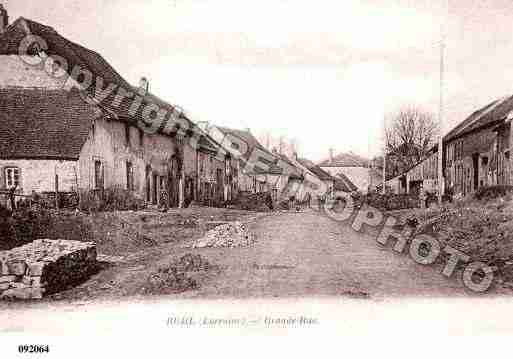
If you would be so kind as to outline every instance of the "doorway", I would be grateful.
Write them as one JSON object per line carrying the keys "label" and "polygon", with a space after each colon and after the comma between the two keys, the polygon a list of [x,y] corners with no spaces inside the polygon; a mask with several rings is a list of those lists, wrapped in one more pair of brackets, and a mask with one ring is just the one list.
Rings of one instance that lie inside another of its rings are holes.
{"label": "doorway", "polygon": [[475,153],[472,155],[473,171],[473,190],[475,191],[478,189],[479,185],[479,153]]}
{"label": "doorway", "polygon": [[156,174],[153,174],[153,185],[152,190],[153,188],[152,204],[156,205],[158,202],[158,177],[160,177]]}

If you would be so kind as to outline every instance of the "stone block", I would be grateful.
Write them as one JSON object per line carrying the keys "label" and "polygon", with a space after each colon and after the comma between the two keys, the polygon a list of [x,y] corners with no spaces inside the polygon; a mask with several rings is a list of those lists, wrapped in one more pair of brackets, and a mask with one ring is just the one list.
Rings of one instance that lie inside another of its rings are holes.
{"label": "stone block", "polygon": [[14,288],[23,289],[28,288],[31,286],[29,285],[28,285],[22,282],[12,282],[11,285]]}
{"label": "stone block", "polygon": [[16,281],[16,276],[12,275],[2,275],[4,276],[0,276],[0,283],[8,283]]}
{"label": "stone block", "polygon": [[7,264],[7,257],[0,257],[0,275],[9,275],[9,268]]}
{"label": "stone block", "polygon": [[31,283],[32,287],[40,287],[42,286],[41,277],[42,276],[34,276],[36,277],[31,277],[31,281],[32,281]]}
{"label": "stone block", "polygon": [[40,299],[45,292],[56,293],[72,285],[78,284],[89,276],[95,268],[95,264],[97,256],[95,244],[76,241],[41,239],[8,251],[0,252],[0,258],[4,261],[0,269],[6,273],[0,276],[0,283],[5,290],[1,291],[3,298],[34,299]]}
{"label": "stone block", "polygon": [[16,260],[17,261],[14,261],[8,262],[9,272],[11,274],[21,276],[25,274],[26,272],[27,266],[25,262]]}
{"label": "stone block", "polygon": [[17,299],[32,299],[32,293],[29,288],[12,288],[3,292],[0,298]]}
{"label": "stone block", "polygon": [[33,263],[28,263],[28,275],[33,276],[41,276],[43,272],[46,262],[31,262]]}

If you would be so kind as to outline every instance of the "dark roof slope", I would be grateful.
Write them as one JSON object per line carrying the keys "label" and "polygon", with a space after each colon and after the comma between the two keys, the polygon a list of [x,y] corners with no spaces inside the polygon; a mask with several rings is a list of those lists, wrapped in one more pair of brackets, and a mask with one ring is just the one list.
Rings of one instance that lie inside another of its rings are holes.
{"label": "dark roof slope", "polygon": [[229,128],[220,126],[215,127],[225,135],[230,134],[228,135],[234,136],[242,140],[246,144],[248,148],[246,153],[242,154],[242,161],[244,162],[249,160],[255,148],[265,153],[269,157],[273,158],[273,163],[265,161],[268,166],[267,170],[262,169],[257,166],[255,168],[255,172],[258,174],[268,174],[279,175],[283,173],[283,169],[278,165],[278,160],[280,159],[286,162],[295,168],[297,168],[285,157],[281,157],[274,154],[269,151],[263,146],[259,142],[249,131],[234,129]]}
{"label": "dark roof slope", "polygon": [[500,121],[504,120],[513,109],[513,96],[510,96],[496,100],[473,113],[466,119],[449,132],[448,134],[444,136],[444,141],[450,141],[456,138],[469,133],[480,128],[495,124]]}
{"label": "dark roof slope", "polygon": [[369,163],[369,160],[365,158],[355,154],[351,152],[347,153],[341,153],[335,156],[334,156],[333,160],[329,159],[324,160],[318,165],[321,167],[368,167]]}
{"label": "dark roof slope", "polygon": [[[89,70],[93,75],[93,83],[87,90],[89,95],[94,96],[95,88],[98,77],[102,80],[101,84],[103,89],[112,84],[117,88],[97,105],[118,119],[129,122],[138,123],[143,120],[142,111],[149,104],[154,104],[171,113],[175,107],[150,93],[144,94],[142,104],[134,115],[129,110],[135,99],[126,96],[118,106],[112,106],[119,88],[123,88],[125,91],[134,93],[138,90],[133,87],[99,54],[69,40],[61,35],[52,28],[28,19],[19,18],[8,27],[0,37],[0,55],[19,55],[20,44],[27,35],[37,35],[46,42],[47,48],[43,49],[48,56],[57,55],[67,60],[67,73],[71,74],[75,66]],[[27,53],[34,55],[39,52],[32,48]],[[191,126],[195,125],[186,117],[182,116]]]}
{"label": "dark roof slope", "polygon": [[328,173],[311,161],[307,159],[302,158],[298,158],[297,161],[305,167],[307,168],[313,173],[320,179],[324,181],[334,180],[334,178]]}
{"label": "dark roof slope", "polygon": [[87,138],[94,119],[98,116],[98,109],[83,100],[77,91],[30,89],[0,89],[0,158],[7,159],[25,158],[72,159],[78,159],[81,149]]}
{"label": "dark roof slope", "polygon": [[346,176],[342,173],[338,173],[334,178],[335,178],[335,190],[345,191],[346,192],[350,192],[358,190],[357,186]]}

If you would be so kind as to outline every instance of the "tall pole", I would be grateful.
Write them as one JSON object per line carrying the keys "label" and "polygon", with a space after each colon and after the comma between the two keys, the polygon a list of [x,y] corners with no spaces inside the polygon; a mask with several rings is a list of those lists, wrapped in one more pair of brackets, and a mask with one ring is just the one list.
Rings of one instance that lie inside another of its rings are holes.
{"label": "tall pole", "polygon": [[385,134],[386,130],[386,120],[384,116],[383,121],[383,169],[382,173],[383,187],[383,193],[385,196],[386,192],[386,138]]}
{"label": "tall pole", "polygon": [[445,48],[444,35],[442,32],[442,37],[440,43],[440,88],[439,119],[439,128],[438,151],[438,169],[438,201],[441,206],[442,202],[442,199],[445,186],[444,187],[443,168],[443,108],[444,102],[443,104],[444,72],[444,52]]}
{"label": "tall pole", "polygon": [[386,151],[383,151],[383,169],[382,173],[383,179],[383,193],[385,196],[386,192]]}

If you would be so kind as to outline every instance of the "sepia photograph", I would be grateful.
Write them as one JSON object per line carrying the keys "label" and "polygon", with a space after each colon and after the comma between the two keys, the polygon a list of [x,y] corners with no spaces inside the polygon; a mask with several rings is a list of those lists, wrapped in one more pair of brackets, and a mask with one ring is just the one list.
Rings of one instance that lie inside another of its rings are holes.
{"label": "sepia photograph", "polygon": [[[452,356],[491,356],[494,351],[473,349],[475,335],[492,340],[513,334],[513,160],[509,157],[513,139],[513,3],[509,0],[345,0],[341,1],[243,0],[0,0],[0,357],[161,357],[175,355],[204,356],[212,350],[237,350],[245,356],[327,356],[329,344],[344,343],[346,356],[384,356],[383,347],[402,341],[394,356],[428,355],[427,342],[446,343],[436,350],[447,353],[454,341],[465,340]],[[267,336],[272,343],[246,341],[250,335]]]}

